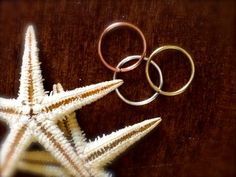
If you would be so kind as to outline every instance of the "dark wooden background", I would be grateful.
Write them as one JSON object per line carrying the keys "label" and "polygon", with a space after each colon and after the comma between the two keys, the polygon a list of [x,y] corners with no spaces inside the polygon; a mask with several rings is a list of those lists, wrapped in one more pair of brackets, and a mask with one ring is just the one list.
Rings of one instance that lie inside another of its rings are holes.
{"label": "dark wooden background", "polygon": [[[51,90],[53,83],[60,82],[66,89],[70,89],[112,79],[112,72],[105,68],[99,60],[97,52],[97,46],[99,35],[106,26],[116,21],[128,21],[138,26],[146,36],[149,54],[157,47],[166,44],[174,44],[183,47],[193,56],[196,66],[196,75],[190,88],[183,94],[173,97],[160,96],[157,100],[150,104],[140,107],[129,106],[123,102],[113,93],[79,111],[79,121],[88,138],[93,138],[97,136],[152,117],[161,116],[163,120],[159,127],[111,164],[108,168],[119,177],[230,177],[236,176],[236,88],[235,80],[236,52],[236,2],[227,0],[214,1],[210,0],[199,1],[173,0],[148,1],[144,0],[124,0],[120,1],[104,0],[72,0],[68,1],[61,0],[57,1],[0,1],[0,95],[6,97],[16,97],[18,92],[20,67],[22,61],[23,41],[26,26],[30,23],[35,26],[40,50],[39,54],[44,78],[44,83],[46,90]],[[103,52],[113,66],[125,56],[140,53],[142,48],[139,38],[134,32],[125,29],[115,31],[106,37],[104,41]],[[186,59],[180,53],[171,52],[165,52],[155,59],[163,70],[165,90],[173,90],[180,87],[188,79],[189,65]],[[118,75],[126,81],[121,88],[122,93],[131,99],[138,100],[146,97],[153,93],[146,80],[144,73],[145,61],[139,68],[131,72]],[[7,126],[0,123],[0,142],[6,134]],[[17,173],[17,176],[30,176],[29,174]],[[154,69],[151,73],[152,77],[157,78]]]}

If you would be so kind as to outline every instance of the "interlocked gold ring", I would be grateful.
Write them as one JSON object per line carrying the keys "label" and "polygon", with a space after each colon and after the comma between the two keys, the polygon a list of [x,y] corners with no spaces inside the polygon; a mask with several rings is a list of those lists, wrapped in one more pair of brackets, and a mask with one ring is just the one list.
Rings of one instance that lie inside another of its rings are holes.
{"label": "interlocked gold ring", "polygon": [[[133,101],[129,100],[122,95],[118,89],[118,88],[115,90],[120,99],[121,99],[128,104],[135,106],[140,106],[145,105],[153,101],[159,94],[160,93],[155,92],[152,96],[147,99],[140,101]],[[134,56],[129,56],[123,59],[117,66],[117,68],[121,67],[121,66],[130,61],[135,60],[137,60],[142,56],[138,55],[132,55]],[[163,83],[163,79],[161,70],[157,64],[153,61],[151,61],[151,63],[155,68],[158,72],[159,76],[159,87],[162,88]],[[117,72],[114,72],[113,77],[114,81],[116,78]],[[146,58],[144,58],[145,61],[149,60]]]}
{"label": "interlocked gold ring", "polygon": [[[180,94],[186,90],[188,88],[194,77],[195,72],[195,68],[193,60],[189,53],[187,51],[180,47],[171,45],[166,45],[161,47],[160,47],[155,50],[150,56],[147,61],[145,70],[147,79],[150,85],[154,90],[163,95],[168,96],[174,96]],[[191,74],[189,79],[187,83],[181,88],[177,90],[172,92],[162,91],[161,88],[156,86],[151,80],[149,74],[149,68],[150,62],[151,62],[153,57],[164,50],[177,50],[181,52],[186,55],[190,63],[191,67]]]}
{"label": "interlocked gold ring", "polygon": [[[138,66],[139,66],[141,62],[144,58],[146,54],[146,40],[142,32],[139,28],[132,24],[127,22],[116,22],[107,27],[102,33],[99,39],[98,46],[98,53],[101,60],[106,67],[115,72],[126,72],[134,69]],[[137,62],[130,66],[123,68],[116,68],[107,63],[102,54],[101,47],[102,40],[105,35],[110,31],[118,27],[122,27],[123,26],[128,27],[136,31],[141,36],[143,43],[143,51],[141,55],[141,56]]]}

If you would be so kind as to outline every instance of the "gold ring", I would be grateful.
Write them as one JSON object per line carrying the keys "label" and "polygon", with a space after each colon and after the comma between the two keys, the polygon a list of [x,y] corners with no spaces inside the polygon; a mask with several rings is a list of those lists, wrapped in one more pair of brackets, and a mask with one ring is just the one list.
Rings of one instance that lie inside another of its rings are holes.
{"label": "gold ring", "polygon": [[[195,72],[195,68],[193,60],[189,53],[187,51],[180,47],[171,45],[166,45],[161,47],[160,47],[155,50],[150,56],[147,61],[145,70],[147,79],[150,85],[154,90],[163,95],[168,96],[174,96],[180,94],[186,90],[188,88],[194,77]],[[177,90],[172,92],[162,91],[161,88],[156,86],[151,80],[149,74],[149,66],[151,61],[154,56],[161,52],[165,50],[171,50],[169,49],[173,50],[177,50],[181,52],[186,55],[190,63],[191,67],[191,74],[189,79],[187,83],[181,88]]]}

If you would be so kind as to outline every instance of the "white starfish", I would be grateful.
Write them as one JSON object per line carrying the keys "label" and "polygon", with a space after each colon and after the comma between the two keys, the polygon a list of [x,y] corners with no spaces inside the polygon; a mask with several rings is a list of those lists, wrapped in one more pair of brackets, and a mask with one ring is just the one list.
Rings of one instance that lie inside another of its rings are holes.
{"label": "white starfish", "polygon": [[81,88],[79,88],[54,95],[46,95],[43,86],[41,72],[38,59],[37,49],[35,35],[33,27],[29,26],[26,33],[24,54],[23,55],[23,62],[21,70],[20,87],[19,94],[17,99],[10,99],[0,98],[0,120],[7,122],[10,128],[10,131],[1,147],[0,158],[0,176],[5,177],[12,176],[15,170],[17,162],[22,154],[32,141],[34,137],[51,155],[74,176],[86,177],[95,175],[85,164],[84,160],[80,158],[81,154],[76,153],[70,143],[59,128],[56,123],[66,115],[102,97],[124,83],[120,80],[109,81]]}
{"label": "white starfish", "polygon": [[[78,124],[76,118],[75,113],[73,113],[67,117],[60,122],[59,121],[59,126],[73,146],[78,154],[82,153],[81,157],[88,167],[93,170],[96,176],[110,176],[104,169],[104,167],[133,144],[144,136],[160,123],[161,119],[159,118],[155,118],[148,120],[142,122],[129,127],[124,128],[109,135],[105,135],[101,138],[99,137],[94,141],[87,142],[85,137]],[[18,168],[21,170],[46,176],[53,176],[58,177],[65,176],[65,177],[69,176],[67,172],[60,165],[50,154],[44,151],[28,151],[30,152],[25,152],[20,163],[18,164]],[[63,87],[59,84],[54,85],[53,93],[63,92]],[[80,151],[83,149],[83,152]]]}

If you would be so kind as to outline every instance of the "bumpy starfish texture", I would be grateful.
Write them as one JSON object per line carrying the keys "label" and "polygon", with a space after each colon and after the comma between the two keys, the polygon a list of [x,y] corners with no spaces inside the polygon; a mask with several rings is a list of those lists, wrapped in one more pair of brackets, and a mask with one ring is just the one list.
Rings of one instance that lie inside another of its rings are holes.
{"label": "bumpy starfish texture", "polygon": [[[105,135],[101,138],[99,137],[92,141],[87,141],[77,122],[76,117],[73,112],[72,114],[62,120],[64,121],[59,122],[59,126],[73,146],[78,154],[82,154],[81,158],[85,161],[86,165],[95,172],[97,176],[110,176],[110,174],[104,171],[104,167],[133,144],[144,136],[159,124],[161,120],[160,118],[155,118],[148,120],[142,122],[129,127],[124,128],[109,135]],[[20,163],[19,162],[18,168],[21,170],[46,176],[53,176],[58,177],[65,176],[65,177],[69,176],[56,160],[48,153],[44,151],[28,151],[30,152],[25,152]],[[60,84],[54,85],[54,93],[58,92],[62,92],[63,90]],[[51,169],[57,169],[58,171],[54,171]],[[79,151],[82,149],[84,150],[83,152]]]}
{"label": "bumpy starfish texture", "polygon": [[28,26],[25,39],[25,46],[21,71],[19,95],[16,99],[10,99],[0,98],[0,120],[5,121],[10,126],[10,131],[1,147],[0,156],[0,176],[5,177],[12,176],[16,168],[16,165],[21,156],[26,149],[32,142],[35,139],[68,171],[71,175],[83,177],[96,176],[86,165],[84,159],[79,157],[83,155],[76,152],[57,124],[65,115],[68,115],[83,106],[91,103],[104,96],[118,87],[124,82],[120,80],[109,81],[89,86],[76,89],[53,95],[47,95],[43,86],[39,60],[38,59],[38,52],[34,30],[32,26]]}

